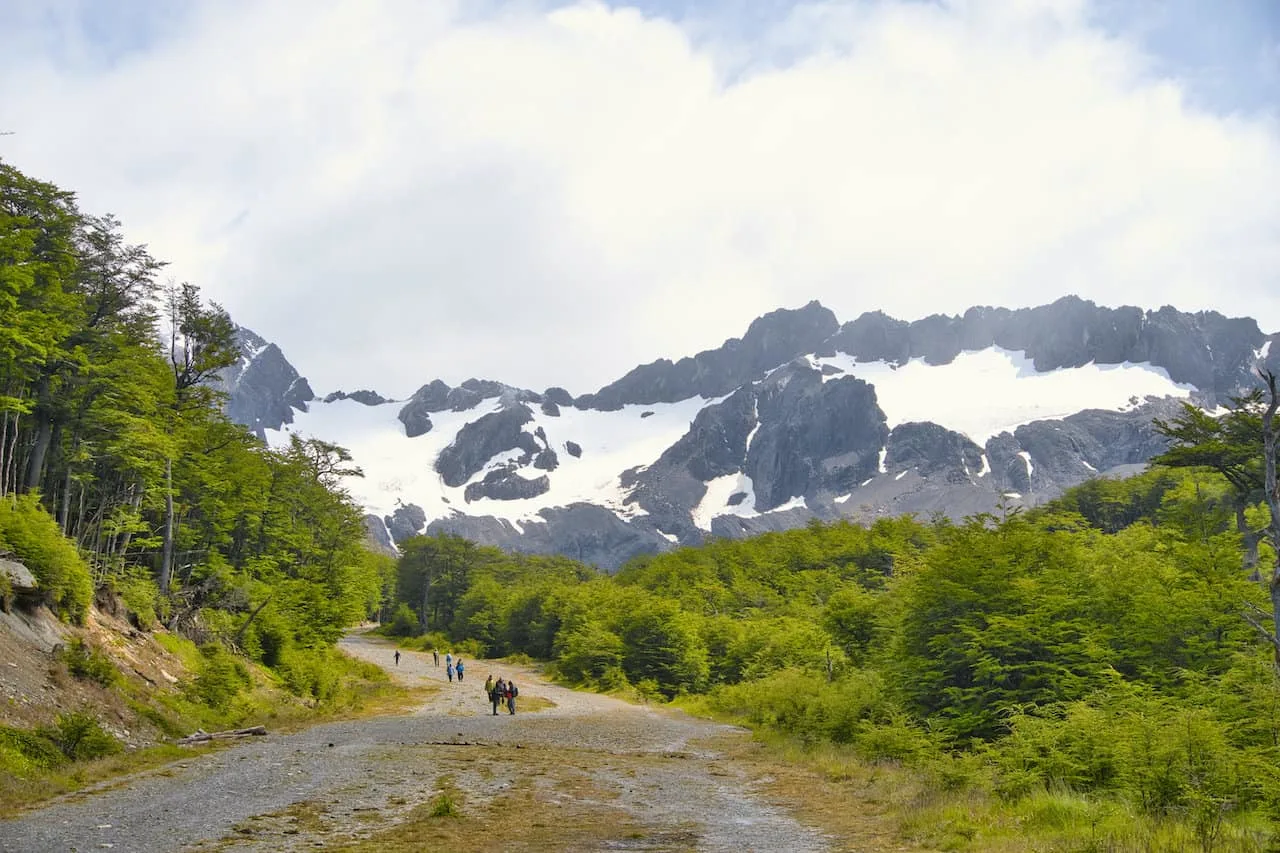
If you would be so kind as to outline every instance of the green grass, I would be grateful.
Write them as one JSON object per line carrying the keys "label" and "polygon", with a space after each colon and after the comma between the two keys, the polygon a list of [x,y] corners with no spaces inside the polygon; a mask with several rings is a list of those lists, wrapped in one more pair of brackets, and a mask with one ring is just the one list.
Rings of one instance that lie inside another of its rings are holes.
{"label": "green grass", "polygon": [[[381,669],[336,653],[325,659],[328,680],[325,698],[300,697],[286,690],[282,679],[270,670],[236,659],[248,672],[248,681],[232,678],[238,689],[229,697],[219,694],[220,704],[215,706],[202,701],[202,692],[183,684],[158,688],[130,678],[118,678],[110,685],[127,708],[170,738],[179,738],[199,729],[210,731],[264,724],[273,734],[294,731],[321,722],[403,712],[421,703],[422,692],[393,684]],[[165,744],[90,760],[72,760],[64,755],[51,731],[0,728],[0,813],[11,813],[98,782],[152,768],[191,754],[191,748]],[[158,634],[156,639],[195,673],[206,657],[194,643],[172,634]],[[92,732],[86,732],[78,717],[63,739],[75,738],[82,754],[107,746]]]}

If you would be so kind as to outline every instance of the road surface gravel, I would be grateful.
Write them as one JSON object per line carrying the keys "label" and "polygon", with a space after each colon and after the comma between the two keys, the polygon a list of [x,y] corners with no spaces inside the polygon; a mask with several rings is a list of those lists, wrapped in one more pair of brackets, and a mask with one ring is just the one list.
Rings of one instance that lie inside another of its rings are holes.
{"label": "road surface gravel", "polygon": [[[622,809],[646,829],[645,837],[625,844],[627,850],[768,851],[825,851],[830,840],[764,799],[745,774],[715,746],[716,739],[748,737],[743,730],[546,683],[531,669],[481,661],[468,662],[466,682],[449,683],[429,655],[405,652],[396,667],[386,641],[355,633],[340,643],[349,654],[382,665],[407,686],[437,685],[426,704],[410,714],[322,724],[297,733],[254,738],[87,792],[69,796],[13,819],[0,820],[0,851],[257,851],[314,850],[364,838],[392,825],[433,795],[441,775],[480,804],[511,790],[531,768],[520,757],[537,753],[591,781],[590,790],[602,792],[611,809]],[[493,716],[482,690],[488,673],[516,677],[521,692],[516,715]],[[325,820],[305,825],[278,820],[281,813],[302,803],[324,803]],[[554,704],[525,714],[519,704],[537,696]],[[557,797],[589,796],[580,788],[551,792]]]}

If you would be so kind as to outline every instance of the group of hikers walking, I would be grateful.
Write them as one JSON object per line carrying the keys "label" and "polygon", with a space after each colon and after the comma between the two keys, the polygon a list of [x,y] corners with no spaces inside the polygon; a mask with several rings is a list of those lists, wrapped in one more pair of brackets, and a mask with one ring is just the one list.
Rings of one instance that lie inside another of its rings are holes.
{"label": "group of hikers walking", "polygon": [[492,714],[497,716],[499,706],[505,704],[509,714],[514,716],[516,707],[516,701],[519,691],[513,680],[500,678],[495,683],[491,674],[485,682],[485,690],[492,707]]}
{"label": "group of hikers walking", "polygon": [[[446,675],[449,682],[453,682],[456,673],[457,681],[462,681],[464,677],[465,667],[463,660],[459,657],[455,660],[451,652],[447,652],[445,656],[446,668]],[[439,655],[438,650],[433,649],[433,658],[435,666],[439,667]]]}
{"label": "group of hikers walking", "polygon": [[[519,691],[513,680],[500,677],[495,681],[490,673],[484,685],[485,693],[492,706],[492,714],[497,715],[500,706],[505,706],[510,716],[516,713],[516,701]],[[465,665],[460,656],[456,660],[450,651],[444,655],[446,675],[449,682],[453,682],[455,674],[459,682],[464,679]],[[438,649],[432,649],[433,665],[439,668],[440,656]],[[397,649],[394,654],[395,665],[399,665],[401,654]]]}

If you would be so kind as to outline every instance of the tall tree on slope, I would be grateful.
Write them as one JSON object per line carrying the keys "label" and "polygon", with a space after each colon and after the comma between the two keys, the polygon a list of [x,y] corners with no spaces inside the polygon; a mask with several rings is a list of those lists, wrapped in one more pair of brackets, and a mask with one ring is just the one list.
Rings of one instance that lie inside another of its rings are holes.
{"label": "tall tree on slope", "polygon": [[1258,372],[1268,389],[1269,402],[1262,416],[1262,427],[1264,450],[1264,498],[1269,511],[1269,523],[1266,529],[1266,535],[1273,549],[1274,561],[1269,582],[1269,591],[1272,607],[1272,627],[1270,631],[1263,629],[1258,623],[1254,623],[1273,645],[1276,655],[1276,666],[1280,670],[1280,486],[1277,482],[1277,454],[1280,443],[1280,426],[1277,422],[1277,411],[1280,407],[1280,395],[1277,390],[1277,376],[1273,371],[1259,367]]}
{"label": "tall tree on slope", "polygon": [[217,392],[207,383],[218,371],[234,363],[239,356],[235,335],[235,328],[226,311],[214,302],[204,307],[197,287],[184,282],[180,287],[170,286],[167,291],[170,326],[169,357],[175,384],[175,397],[171,435],[171,446],[165,462],[165,517],[159,586],[162,594],[169,594],[173,570],[175,515],[173,493],[173,457],[180,445],[181,422],[187,409],[205,410]]}

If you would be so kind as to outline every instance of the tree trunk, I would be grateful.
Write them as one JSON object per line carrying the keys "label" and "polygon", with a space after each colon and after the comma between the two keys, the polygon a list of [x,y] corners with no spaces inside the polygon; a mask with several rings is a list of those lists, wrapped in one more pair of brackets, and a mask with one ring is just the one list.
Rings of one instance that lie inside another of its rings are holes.
{"label": "tree trunk", "polygon": [[424,572],[423,581],[423,588],[420,619],[423,632],[428,631],[429,623],[428,617],[430,600],[430,577],[429,573]]}
{"label": "tree trunk", "polygon": [[257,606],[237,631],[233,641],[235,647],[241,648],[244,636],[252,622],[274,597],[274,593],[272,593]]}
{"label": "tree trunk", "polygon": [[24,486],[24,492],[30,492],[36,490],[40,487],[43,475],[45,459],[52,441],[53,431],[53,421],[51,417],[41,415],[38,420],[32,445],[27,461]]}
{"label": "tree trunk", "polygon": [[0,494],[6,494],[16,490],[16,479],[14,474],[16,467],[17,444],[19,433],[20,414],[15,411],[12,415],[12,422],[9,432],[7,449],[0,447],[0,460],[3,460],[3,465],[0,465]]}
{"label": "tree trunk", "polygon": [[1272,569],[1269,588],[1272,605],[1274,647],[1276,651],[1276,666],[1280,670],[1280,492],[1277,488],[1277,435],[1276,414],[1280,404],[1275,373],[1260,371],[1269,391],[1269,404],[1263,416],[1264,461],[1265,469],[1264,494],[1270,516],[1267,534],[1275,552],[1275,563]]}
{"label": "tree trunk", "polygon": [[10,417],[10,413],[6,411],[0,417],[0,497],[5,496],[7,492],[5,480],[3,474],[7,460],[7,452],[6,448]]}
{"label": "tree trunk", "polygon": [[1242,567],[1251,581],[1261,581],[1257,566],[1260,560],[1259,545],[1262,536],[1260,532],[1251,530],[1247,522],[1245,503],[1242,501],[1236,505],[1235,510],[1237,529],[1241,536],[1241,541],[1244,551]]}
{"label": "tree trunk", "polygon": [[171,457],[166,457],[165,472],[166,493],[165,498],[165,523],[159,584],[161,595],[169,596],[172,573],[174,542],[174,509],[172,479],[172,462]]}

